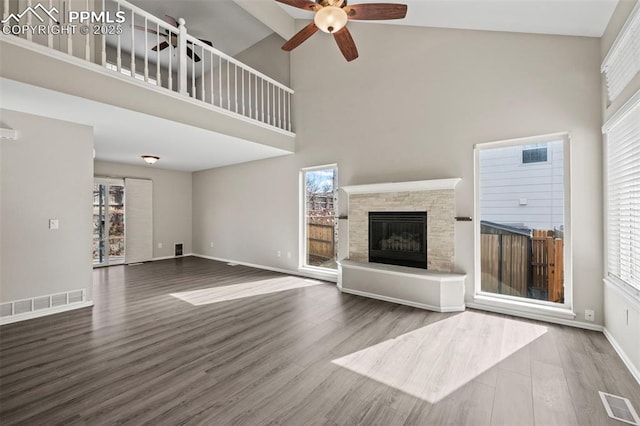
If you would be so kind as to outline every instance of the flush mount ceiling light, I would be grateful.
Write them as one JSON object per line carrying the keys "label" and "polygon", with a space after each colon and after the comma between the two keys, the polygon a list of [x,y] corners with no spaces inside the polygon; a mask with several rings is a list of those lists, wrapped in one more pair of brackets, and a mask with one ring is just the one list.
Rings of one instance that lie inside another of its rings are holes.
{"label": "flush mount ceiling light", "polygon": [[383,20],[404,19],[407,13],[407,5],[390,3],[370,3],[347,5],[347,0],[275,0],[281,3],[315,13],[313,21],[296,34],[281,47],[286,51],[292,51],[319,30],[333,35],[340,50],[347,61],[352,61],[358,57],[358,52],[347,26],[348,20]]}
{"label": "flush mount ceiling light", "polygon": [[148,155],[143,155],[142,158],[145,162],[151,165],[156,163],[160,158],[156,156]]}

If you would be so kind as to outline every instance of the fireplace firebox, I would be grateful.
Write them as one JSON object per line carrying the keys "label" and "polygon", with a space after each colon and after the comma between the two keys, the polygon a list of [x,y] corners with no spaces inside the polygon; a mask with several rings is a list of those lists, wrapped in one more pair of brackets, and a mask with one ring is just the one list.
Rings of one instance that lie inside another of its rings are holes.
{"label": "fireplace firebox", "polygon": [[369,212],[369,262],[399,265],[427,269],[427,212]]}

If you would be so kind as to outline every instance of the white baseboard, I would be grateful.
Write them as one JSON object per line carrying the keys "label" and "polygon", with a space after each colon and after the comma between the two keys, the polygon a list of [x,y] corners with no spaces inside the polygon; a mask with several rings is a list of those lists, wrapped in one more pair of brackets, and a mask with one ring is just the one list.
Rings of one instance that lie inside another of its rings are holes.
{"label": "white baseboard", "polygon": [[175,259],[190,256],[196,256],[195,254],[191,253],[187,253],[180,256],[170,255],[172,256],[155,257],[149,260],[152,261],[160,261],[162,260]]}
{"label": "white baseboard", "polygon": [[536,320],[579,328],[603,332],[603,326],[596,324],[590,324],[578,321],[546,315],[516,310],[495,306],[489,306],[485,304],[479,304],[472,302],[467,302],[466,306],[470,308],[486,311],[504,314],[508,315]]}
{"label": "white baseboard", "polygon": [[176,256],[164,256],[160,257],[155,257],[150,259],[149,261],[158,261],[172,259],[176,258]]}
{"label": "white baseboard", "polygon": [[420,303],[392,297],[350,289],[340,286],[339,288],[341,292],[364,297],[371,298],[388,302],[400,304],[418,308],[438,312],[461,312],[465,310],[465,306],[448,306],[442,307]]}
{"label": "white baseboard", "polygon": [[331,282],[337,282],[337,277],[327,274],[323,274],[319,271],[317,272],[304,270],[296,271],[285,269],[256,264],[234,260],[215,257],[194,253],[190,256],[228,263],[232,263],[245,266],[276,272],[308,278],[318,279]]}
{"label": "white baseboard", "polygon": [[93,306],[93,301],[83,301],[51,308],[43,309],[5,317],[0,317],[0,325],[4,325],[45,316],[82,308]]}
{"label": "white baseboard", "polygon": [[622,360],[637,382],[640,384],[640,371],[639,367],[635,366],[629,358],[613,336],[605,326],[603,332],[605,336]]}

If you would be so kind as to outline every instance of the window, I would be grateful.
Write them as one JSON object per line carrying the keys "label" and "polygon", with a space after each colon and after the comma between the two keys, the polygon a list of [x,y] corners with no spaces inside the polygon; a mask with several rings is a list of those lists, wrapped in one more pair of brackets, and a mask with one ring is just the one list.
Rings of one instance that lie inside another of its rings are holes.
{"label": "window", "polygon": [[612,118],[603,128],[606,138],[606,179],[607,197],[606,201],[607,263],[607,275],[632,287],[636,290],[640,290],[640,92],[638,92]]}
{"label": "window", "polygon": [[302,179],[302,197],[303,201],[302,216],[303,216],[301,267],[323,268],[324,269],[337,270],[337,227],[336,208],[337,201],[336,197],[337,191],[337,167],[332,165],[303,169],[301,173]]}
{"label": "window", "polygon": [[[570,304],[570,278],[567,273],[569,247],[568,206],[566,199],[569,186],[569,143],[567,134],[554,134],[508,141],[476,145],[476,217],[480,218],[476,225],[476,295],[521,303],[525,301],[529,304],[567,308]],[[538,163],[537,167],[522,167],[522,163]]]}
{"label": "window", "polygon": [[522,164],[532,163],[547,162],[547,147],[523,149],[522,152]]}
{"label": "window", "polygon": [[624,25],[605,58],[601,67],[601,71],[605,74],[607,85],[609,101],[613,101],[617,97],[640,70],[640,2],[638,2]]}

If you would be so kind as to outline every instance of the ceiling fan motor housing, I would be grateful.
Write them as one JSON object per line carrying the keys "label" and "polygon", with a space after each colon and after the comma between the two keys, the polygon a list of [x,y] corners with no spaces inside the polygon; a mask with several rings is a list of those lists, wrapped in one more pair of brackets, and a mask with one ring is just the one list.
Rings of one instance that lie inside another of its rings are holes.
{"label": "ceiling fan motor housing", "polygon": [[316,0],[316,4],[317,3],[324,7],[329,6],[343,7],[347,5],[347,0]]}

